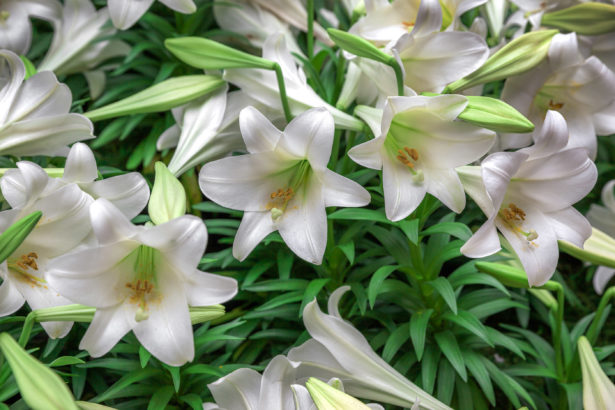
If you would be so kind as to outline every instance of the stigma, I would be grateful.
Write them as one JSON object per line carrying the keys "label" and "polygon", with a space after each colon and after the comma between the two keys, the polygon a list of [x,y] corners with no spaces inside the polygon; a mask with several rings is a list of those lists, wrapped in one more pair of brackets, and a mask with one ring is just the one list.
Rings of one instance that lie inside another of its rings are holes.
{"label": "stigma", "polygon": [[295,191],[291,187],[283,189],[281,188],[271,193],[269,196],[270,201],[266,204],[266,209],[270,211],[272,219],[276,221],[283,215],[287,207],[289,202],[293,199],[295,195]]}

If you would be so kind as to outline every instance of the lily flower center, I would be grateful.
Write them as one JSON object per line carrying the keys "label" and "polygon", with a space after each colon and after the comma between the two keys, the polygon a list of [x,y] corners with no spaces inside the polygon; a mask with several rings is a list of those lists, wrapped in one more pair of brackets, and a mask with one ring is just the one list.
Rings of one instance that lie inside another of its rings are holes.
{"label": "lily flower center", "polygon": [[417,169],[417,163],[419,160],[419,154],[416,149],[405,146],[404,145],[403,149],[398,149],[397,152],[396,159],[400,162],[407,167],[412,174],[414,179],[417,183],[423,181],[423,173],[421,169]]}
{"label": "lily flower center", "polygon": [[516,232],[524,236],[527,240],[529,242],[536,246],[537,246],[533,241],[538,238],[538,234],[535,230],[531,229],[528,231],[523,230],[522,226],[525,220],[526,214],[524,211],[513,203],[509,203],[508,207],[500,209],[499,216]]}
{"label": "lily flower center", "polygon": [[551,98],[548,105],[549,109],[554,110],[559,110],[564,107],[564,103],[560,102],[554,102]]}
{"label": "lily flower center", "polygon": [[414,28],[415,22],[413,21],[402,21],[402,25],[409,31],[410,31]]}
{"label": "lily flower center", "polygon": [[128,298],[129,302],[137,305],[137,311],[134,319],[138,322],[148,319],[149,315],[149,311],[148,304],[159,297],[159,293],[156,291],[157,283],[156,267],[158,260],[159,254],[156,249],[143,245],[141,245],[128,256],[134,258],[133,270],[134,274],[133,281],[125,283],[125,288],[129,289],[129,294]]}
{"label": "lily flower center", "polygon": [[303,160],[293,167],[292,175],[287,186],[282,187],[270,193],[267,200],[266,209],[270,211],[272,219],[276,221],[284,214],[288,207],[288,205],[295,197],[297,192],[303,187],[311,172],[311,166],[307,160]]}
{"label": "lily flower center", "polygon": [[29,284],[32,287],[43,287],[47,290],[46,281],[29,272],[30,270],[34,271],[38,271],[38,267],[37,260],[39,255],[35,252],[29,252],[28,254],[24,254],[17,258],[10,258],[7,262],[7,266],[10,271],[18,275],[18,278]]}

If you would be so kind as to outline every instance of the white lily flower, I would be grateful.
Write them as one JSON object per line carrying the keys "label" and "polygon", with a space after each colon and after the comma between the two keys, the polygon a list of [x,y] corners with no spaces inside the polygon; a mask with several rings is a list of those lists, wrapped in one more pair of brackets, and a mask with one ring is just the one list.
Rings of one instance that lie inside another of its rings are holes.
{"label": "white lily flower", "polygon": [[77,251],[54,259],[49,266],[48,279],[54,288],[74,302],[96,307],[96,313],[80,344],[80,348],[88,350],[91,356],[98,357],[107,353],[131,329],[143,346],[158,359],[172,366],[179,366],[194,358],[194,345],[191,321],[188,306],[205,306],[224,302],[232,298],[237,292],[237,282],[233,279],[198,271],[197,266],[206,247],[207,232],[202,220],[194,216],[186,215],[157,226],[135,226],[118,209],[105,199],[98,199],[90,206],[90,219],[98,242],[97,246]]}
{"label": "white lily flower", "polygon": [[433,97],[420,96],[408,97],[390,97],[385,108],[380,126],[372,121],[366,120],[373,128],[375,139],[354,147],[349,152],[349,156],[356,162],[371,169],[382,169],[386,217],[395,222],[405,218],[417,208],[427,192],[434,195],[453,211],[459,213],[465,208],[465,193],[454,168],[473,162],[488,152],[495,140],[494,132],[460,121],[456,121],[457,116],[464,110],[468,102],[466,97],[459,95],[444,95]]}
{"label": "white lily flower", "polygon": [[177,146],[167,168],[175,175],[179,176],[191,168],[226,156],[236,150],[246,151],[239,127],[239,114],[242,109],[250,105],[257,106],[266,112],[268,118],[272,118],[276,124],[285,121],[282,113],[269,109],[239,90],[228,93],[226,86],[215,93],[191,102],[186,105],[173,109],[172,112],[177,124],[170,128],[161,135],[157,144],[159,150]]}
{"label": "white lily flower", "polygon": [[61,20],[56,22],[53,40],[49,49],[43,60],[38,67],[39,71],[46,70],[53,71],[58,75],[65,75],[83,72],[90,87],[90,91],[93,98],[98,97],[104,89],[106,79],[103,71],[97,68],[101,63],[110,58],[128,55],[131,46],[119,40],[100,40],[103,38],[115,34],[115,29],[106,26],[110,15],[106,7],[97,11],[90,0],[66,0],[62,9]]}
{"label": "white lily flower", "polygon": [[18,54],[25,55],[30,49],[32,37],[32,25],[29,18],[37,18],[52,22],[59,20],[61,11],[61,5],[59,1],[55,0],[0,0],[0,49],[8,49]]}
{"label": "white lily flower", "polygon": [[[310,108],[319,107],[325,107],[333,116],[337,127],[346,129],[361,130],[363,125],[359,120],[341,111],[326,103],[308,84],[303,70],[297,66],[292,56],[287,49],[284,37],[281,33],[275,33],[268,37],[263,46],[262,57],[280,64],[282,70],[291,112],[295,117]],[[224,79],[242,89],[248,96],[282,113],[282,108],[276,76],[271,70],[253,69],[227,69],[224,74]]]}
{"label": "white lily flower", "polygon": [[[13,254],[0,267],[0,276],[3,280],[0,290],[0,316],[10,315],[16,311],[27,301],[31,309],[37,309],[72,304],[69,300],[62,296],[48,282],[48,267],[50,259],[66,253],[77,247],[90,232],[91,228],[88,211],[92,198],[80,190],[76,184],[64,184],[57,180],[50,178],[44,170],[34,163],[23,161],[17,163],[18,168],[7,170],[0,183],[4,197],[13,209],[0,212],[0,230],[4,230],[17,220],[35,211],[41,211],[43,215],[36,227]],[[72,326],[72,322],[45,322],[41,324],[51,338],[65,337]]]}
{"label": "white lily flower", "polygon": [[240,127],[249,155],[230,157],[208,163],[201,169],[199,184],[204,194],[215,202],[228,208],[245,211],[243,218],[233,245],[233,255],[240,260],[244,260],[259,242],[270,233],[277,230],[291,250],[300,257],[314,264],[321,264],[327,240],[327,226],[325,206],[361,207],[369,203],[370,197],[367,191],[357,183],[327,169],[333,141],[334,125],[332,116],[323,108],[308,110],[291,121],[282,133],[256,109],[249,107],[240,112]]}
{"label": "white lily flower", "polygon": [[[154,2],[154,0],[108,0],[109,13],[113,22],[114,26],[121,30],[125,30],[131,27],[144,15]],[[163,4],[175,11],[186,14],[194,13],[197,9],[192,0],[158,0]]]}
{"label": "white lily flower", "polygon": [[585,410],[605,410],[610,409],[615,401],[615,386],[601,367],[595,355],[589,342],[585,336],[581,336],[578,341],[578,353],[580,357],[582,373],[583,391],[583,405]]}
{"label": "white lily flower", "polygon": [[591,225],[572,205],[586,196],[595,184],[597,177],[596,167],[583,148],[564,149],[569,138],[565,119],[556,111],[548,111],[544,122],[536,137],[536,145],[516,152],[501,152],[490,155],[482,162],[481,167],[463,167],[458,170],[466,191],[484,212],[488,219],[460,250],[465,256],[476,258],[485,257],[501,250],[496,228],[502,233],[519,258],[527,275],[530,286],[540,286],[550,279],[556,269],[559,253],[557,240],[564,240],[582,248],[585,241],[591,234]]}
{"label": "white lily flower", "polygon": [[139,172],[133,172],[100,180],[96,180],[98,176],[97,164],[92,151],[86,144],[77,143],[72,146],[67,158],[61,181],[65,183],[75,183],[85,192],[95,199],[105,198],[115,205],[127,218],[131,219],[138,215],[148,203],[150,190],[145,179]]}
{"label": "white lily flower", "polygon": [[522,14],[527,21],[529,21],[533,30],[540,28],[541,24],[541,19],[545,12],[550,12],[566,8],[579,3],[577,0],[509,0],[513,3],[520,9],[520,14]]}
{"label": "white lily flower", "polygon": [[315,299],[306,306],[303,313],[303,321],[312,338],[300,346],[290,350],[288,357],[291,361],[300,362],[296,372],[298,378],[313,377],[326,380],[336,376],[343,382],[345,392],[355,397],[411,408],[419,399],[422,408],[433,410],[450,408],[422,390],[398,372],[375,353],[364,336],[354,327],[340,316],[338,309],[339,300],[351,287],[345,286],[337,289],[331,296],[328,305],[329,314],[323,314]]}
{"label": "white lily flower", "polygon": [[469,32],[440,32],[442,24],[442,10],[439,0],[421,0],[420,6],[414,27],[410,33],[404,33],[391,49],[405,70],[404,83],[417,92],[430,91],[439,92],[448,84],[469,74],[481,66],[489,55],[489,50],[485,42],[479,35]]}
{"label": "white lily flower", "polygon": [[615,33],[608,33],[603,35],[593,36],[581,36],[579,40],[589,44],[591,54],[599,58],[604,64],[608,66],[610,70],[615,72]]}
{"label": "white lily flower", "polygon": [[[615,185],[615,180],[610,180],[603,188],[601,194],[601,198],[604,205],[591,204],[590,208],[586,216],[591,225],[601,230],[612,237],[615,237],[615,196],[613,192]],[[607,284],[615,275],[615,269],[603,266],[599,266],[594,274],[593,279],[594,290],[599,294],[603,293]]]}
{"label": "white lily flower", "polygon": [[52,72],[41,72],[25,80],[25,66],[17,55],[8,50],[0,51],[0,154],[25,155],[66,155],[68,149],[67,145],[77,141],[93,138],[93,127],[91,121],[82,115],[69,113],[72,97],[68,86],[59,83]]}
{"label": "white lily flower", "polygon": [[281,21],[276,15],[259,6],[250,0],[230,0],[223,3],[219,2],[214,3],[213,9],[216,21],[222,29],[239,33],[245,36],[250,42],[254,46],[262,49],[265,41],[271,34],[278,32],[283,34],[286,43],[290,51],[302,55],[304,55],[297,43],[295,37],[286,24]]}
{"label": "white lily flower", "polygon": [[[589,149],[591,158],[595,157],[597,146],[596,135],[609,135],[615,132],[615,74],[595,56],[584,58],[580,51],[575,33],[555,35],[550,45],[547,60],[536,68],[524,74],[507,79],[502,92],[502,99],[513,106],[538,126],[543,122],[547,110],[558,110],[566,120],[570,134],[569,147],[584,147]],[[501,148],[517,148],[530,145],[532,134],[502,134],[501,139]]]}

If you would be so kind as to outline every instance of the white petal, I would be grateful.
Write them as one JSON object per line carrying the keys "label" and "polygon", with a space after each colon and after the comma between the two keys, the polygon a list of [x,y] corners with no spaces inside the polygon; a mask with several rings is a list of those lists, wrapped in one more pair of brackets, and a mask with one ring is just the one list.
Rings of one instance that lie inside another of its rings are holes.
{"label": "white petal", "polygon": [[598,135],[610,135],[615,133],[615,100],[611,104],[604,109],[597,113],[593,114],[593,123],[595,128]]}
{"label": "white petal", "polygon": [[567,123],[563,116],[558,111],[548,110],[543,123],[534,135],[535,144],[524,152],[530,153],[530,159],[545,157],[561,150],[568,144],[569,134]]}
{"label": "white petal", "polygon": [[613,188],[615,185],[615,180],[611,180],[603,186],[601,193],[601,198],[604,205],[610,210],[615,213],[615,196],[613,192]]}
{"label": "white petal", "polygon": [[488,194],[493,204],[493,209],[497,211],[501,206],[510,181],[513,176],[528,157],[527,154],[520,152],[503,152],[491,154],[482,162],[481,166],[483,181]]}
{"label": "white petal", "polygon": [[327,240],[327,220],[321,183],[313,175],[305,184],[304,192],[297,193],[296,197],[282,216],[277,222],[279,232],[288,246],[296,255],[309,262],[317,265],[322,262]]}
{"label": "white petal", "polygon": [[67,86],[58,82],[54,74],[48,71],[44,71],[34,75],[24,82],[10,107],[7,122],[14,122],[26,119],[39,118],[69,113],[71,101],[71,93]]}
{"label": "white petal", "polygon": [[439,1],[435,0],[421,0],[414,27],[410,35],[417,37],[426,35],[435,32],[440,31],[442,24],[442,9]]}
{"label": "white petal", "polygon": [[62,294],[74,302],[98,308],[109,308],[123,301],[125,296],[123,291],[125,283],[133,280],[127,275],[126,264],[121,263],[129,254],[135,250],[138,244],[132,241],[123,241],[107,245],[83,250],[67,254],[51,260],[48,265],[47,278],[50,284]]}
{"label": "white petal", "polygon": [[548,57],[549,64],[555,69],[560,69],[571,66],[581,64],[583,61],[583,57],[580,52],[575,32],[567,34],[558,34],[553,37],[549,46]]}
{"label": "white petal", "polygon": [[180,366],[194,359],[194,344],[192,327],[184,288],[179,279],[170,275],[158,275],[159,285],[162,293],[160,300],[156,303],[148,304],[149,318],[137,323],[132,330],[141,344],[156,358],[171,366]]}
{"label": "white petal", "polygon": [[63,179],[69,182],[91,182],[98,178],[97,164],[92,151],[86,144],[81,143],[77,143],[72,146],[67,158],[64,169]]}
{"label": "white petal", "polygon": [[194,13],[197,9],[196,6],[192,0],[160,0],[160,2],[164,4],[168,7],[172,9],[181,13],[188,14]]}
{"label": "white petal", "polygon": [[328,169],[318,177],[322,178],[324,202],[326,207],[332,206],[351,207],[361,207],[366,205],[370,202],[371,198],[368,192],[359,184]]}
{"label": "white petal", "polygon": [[17,5],[17,7],[9,7],[9,10],[5,10],[11,14],[5,19],[0,26],[0,49],[2,49],[24,55],[29,51],[31,45],[32,31],[32,26],[27,12],[21,5]]}
{"label": "white petal", "polygon": [[284,355],[278,355],[272,359],[263,373],[261,381],[261,391],[258,408],[272,410],[284,410],[294,408],[294,398],[290,387],[296,380],[295,373],[299,363],[290,362]]}
{"label": "white petal", "polygon": [[25,302],[25,299],[16,287],[12,285],[10,281],[5,278],[3,282],[0,286],[0,317],[10,315],[14,313],[22,307]]}
{"label": "white petal", "polygon": [[500,242],[494,222],[494,218],[491,218],[485,222],[460,249],[461,253],[466,256],[472,258],[482,258],[493,254],[497,252],[501,249]]}
{"label": "white petal", "polygon": [[383,168],[383,163],[381,151],[385,139],[384,137],[380,137],[368,141],[359,145],[352,147],[348,152],[349,157],[355,162],[365,167],[379,170]]}
{"label": "white petal", "polygon": [[297,161],[283,160],[276,152],[262,152],[260,153],[225,158],[205,164],[200,171],[199,184],[202,191],[206,196],[215,202],[227,208],[250,211],[265,211],[270,200],[270,194],[287,186],[290,175],[280,172],[291,168]]}
{"label": "white petal", "polygon": [[523,228],[527,233],[531,229],[535,230],[539,237],[532,242],[528,242],[525,236],[514,230],[500,218],[496,218],[496,224],[498,228],[511,245],[519,258],[528,277],[529,286],[541,286],[554,274],[557,264],[559,253],[556,235],[549,221],[543,214],[529,206],[519,203],[518,205],[527,213],[523,224]]}
{"label": "white petal", "polygon": [[282,136],[282,132],[275,127],[262,113],[252,106],[242,109],[239,116],[239,123],[242,135],[247,148],[250,153],[256,153],[269,151],[273,150]]}
{"label": "white petal", "polygon": [[311,407],[314,406],[314,403],[309,392],[305,386],[298,384],[292,384],[290,387],[293,393],[294,399],[294,405],[296,410],[311,410]]}
{"label": "white petal", "polygon": [[277,62],[280,64],[285,80],[290,80],[296,83],[300,83],[304,82],[300,76],[295,62],[286,45],[285,38],[282,33],[272,33],[266,40],[262,49],[262,57],[269,60]]}
{"label": "white petal", "polygon": [[90,93],[91,98],[94,100],[101,96],[105,89],[106,81],[106,73],[102,70],[92,70],[88,71],[84,71],[83,74],[87,82]]}
{"label": "white petal", "polygon": [[197,270],[193,275],[188,278],[185,284],[185,292],[189,306],[206,306],[223,303],[233,298],[237,292],[237,282],[235,279],[219,275],[203,272]]}
{"label": "white petal", "polygon": [[363,105],[359,105],[354,109],[354,114],[361,118],[369,127],[373,134],[375,138],[380,137],[382,133],[381,125],[383,116],[383,110]]}
{"label": "white petal", "polygon": [[283,149],[291,155],[298,158],[307,158],[313,168],[320,169],[325,169],[331,155],[331,151],[335,126],[332,115],[325,108],[313,108],[296,117],[287,125],[281,138],[277,146]]}
{"label": "white petal", "polygon": [[157,226],[150,227],[140,232],[137,237],[139,241],[146,245],[159,250],[164,255],[164,259],[186,278],[191,276],[196,268],[204,252],[207,242],[207,230],[202,220],[194,215],[184,215]]}
{"label": "white petal", "polygon": [[569,138],[567,148],[583,148],[588,151],[588,155],[591,159],[595,159],[597,151],[597,141],[596,132],[593,125],[591,115],[578,110],[576,107],[571,107],[571,109],[566,111],[562,110],[567,122],[569,131]]}
{"label": "white petal", "polygon": [[133,238],[137,233],[137,229],[120,210],[103,197],[95,201],[90,207],[90,218],[94,232],[100,244],[105,245]]}
{"label": "white petal", "polygon": [[149,199],[150,191],[146,181],[140,173],[134,172],[129,174],[120,175],[94,182],[86,187],[83,187],[85,191],[92,195],[95,199],[100,198],[106,199],[118,208],[127,218],[131,219],[138,215],[146,206]]}
{"label": "white petal", "polygon": [[237,410],[251,410],[258,409],[258,405],[260,394],[262,376],[257,371],[247,368],[241,368],[233,372],[211,384],[207,385],[218,405],[223,408]]}
{"label": "white petal", "polygon": [[572,207],[570,207],[555,212],[547,213],[545,215],[554,231],[558,240],[563,240],[571,243],[582,249],[585,242],[592,234],[592,228],[589,222],[582,214]]}
{"label": "white petal", "polygon": [[594,290],[600,295],[602,295],[608,283],[615,274],[615,269],[602,266],[599,266],[594,274],[593,278],[593,282]]}
{"label": "white petal", "polygon": [[179,125],[175,124],[163,132],[159,137],[156,144],[157,150],[160,151],[167,149],[173,148],[178,144],[181,132]]}
{"label": "white petal", "polygon": [[427,185],[427,191],[438,199],[446,206],[454,212],[459,213],[465,208],[466,200],[464,190],[460,180],[455,170],[450,168],[444,169],[424,168],[425,182]]}
{"label": "white petal", "polygon": [[79,348],[87,350],[92,357],[101,357],[110,351],[136,324],[134,318],[136,310],[136,305],[121,304],[103,309],[97,309],[93,319],[80,343]]}
{"label": "white petal", "polygon": [[0,182],[2,193],[5,198],[13,208],[23,208],[30,201],[34,200],[39,197],[47,185],[50,179],[44,170],[38,165],[28,161],[21,161],[17,163],[18,169],[11,169],[6,171]]}
{"label": "white petal", "polygon": [[[4,107],[10,107],[12,104],[16,94],[20,88],[25,77],[25,67],[18,55],[8,50],[0,50],[0,106]],[[5,110],[0,111],[0,124],[4,124],[9,111],[5,108]]]}
{"label": "white petal", "polygon": [[264,238],[270,233],[277,229],[273,222],[270,212],[259,212],[245,211],[240,225],[233,243],[233,256],[242,262],[252,251],[258,244]]}
{"label": "white petal", "polygon": [[383,157],[383,185],[385,200],[385,212],[388,219],[392,221],[398,221],[404,219],[414,211],[422,201],[425,195],[427,187],[425,183],[415,182],[409,169],[399,161],[392,159],[387,155]]}
{"label": "white petal", "polygon": [[141,17],[150,7],[155,0],[109,0],[108,3],[109,13],[115,27],[124,30],[129,28],[137,22]]}
{"label": "white petal", "polygon": [[591,204],[590,209],[586,216],[589,221],[591,225],[603,231],[610,236],[615,237],[615,218],[613,218],[613,211],[607,208],[595,204]]}

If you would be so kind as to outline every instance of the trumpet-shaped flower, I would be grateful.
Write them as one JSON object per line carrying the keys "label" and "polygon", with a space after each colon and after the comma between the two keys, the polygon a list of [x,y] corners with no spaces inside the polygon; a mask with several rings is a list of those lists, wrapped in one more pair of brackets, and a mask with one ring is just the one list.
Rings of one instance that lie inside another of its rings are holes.
{"label": "trumpet-shaped flower", "polygon": [[[90,206],[90,219],[99,245],[56,258],[51,263],[48,274],[48,280],[60,293],[74,302],[96,307],[96,313],[80,344],[80,348],[85,349],[94,357],[104,355],[131,329],[144,347],[156,357],[169,365],[179,366],[194,358],[194,343],[188,306],[203,306],[221,303],[232,298],[237,292],[236,280],[199,271],[197,267],[206,246],[207,232],[201,219],[186,215],[157,226],[134,226],[118,209],[105,199],[98,199]],[[90,289],[98,289],[94,294]]]}
{"label": "trumpet-shaped flower", "polygon": [[[615,185],[615,180],[611,180],[602,188],[601,198],[604,206],[592,204],[589,211],[586,216],[591,225],[601,230],[612,237],[615,237],[615,196],[613,193],[613,188]],[[615,276],[615,269],[603,266],[599,266],[593,276],[593,285],[595,290],[598,294],[602,294],[607,284],[611,278]]]}
{"label": "trumpet-shaped flower", "polygon": [[32,25],[30,21],[32,17],[52,22],[59,20],[61,11],[61,5],[59,1],[55,0],[2,0],[0,3],[0,49],[7,49],[19,54],[25,55],[30,49],[32,37]]}
{"label": "trumpet-shaped flower", "polygon": [[403,34],[393,46],[392,50],[404,68],[404,83],[417,92],[430,91],[439,92],[448,84],[469,74],[481,66],[489,55],[489,50],[485,42],[479,35],[469,32],[440,32],[442,24],[442,8],[439,0],[421,0],[420,6],[412,32]]}
{"label": "trumpet-shaped flower", "polygon": [[420,204],[426,193],[430,193],[439,199],[452,210],[458,213],[465,207],[465,193],[454,168],[473,162],[488,152],[495,140],[494,132],[457,120],[457,116],[463,111],[467,104],[467,98],[459,95],[445,95],[433,97],[418,96],[410,97],[390,97],[384,110],[380,127],[372,121],[367,122],[372,125],[375,139],[354,147],[349,152],[349,156],[356,162],[366,167],[383,170],[383,180],[386,216],[391,220],[396,221],[406,218]]}
{"label": "trumpet-shaped flower", "polygon": [[[43,215],[40,221],[27,238],[0,267],[0,276],[3,280],[0,290],[0,317],[16,312],[27,301],[31,309],[36,309],[71,304],[69,300],[59,294],[48,282],[48,266],[51,259],[66,253],[77,247],[91,231],[88,210],[93,198],[86,194],[74,183],[64,184],[57,180],[50,178],[44,170],[37,165],[23,160],[17,164],[18,168],[8,170],[0,181],[3,195],[13,209],[0,212],[0,229],[4,230],[15,221],[35,211],[41,211]],[[62,337],[66,335],[72,326],[72,322],[43,322],[42,326],[52,338]]]}
{"label": "trumpet-shaped flower", "polygon": [[580,357],[583,387],[583,405],[585,410],[603,410],[610,409],[615,401],[615,386],[604,372],[594,354],[591,345],[585,336],[581,336],[578,341],[578,353]]}
{"label": "trumpet-shaped flower", "polygon": [[[281,33],[275,33],[268,37],[263,46],[262,57],[278,63],[281,67],[284,79],[290,107],[293,115],[298,115],[310,108],[317,107],[324,107],[334,116],[336,126],[347,129],[361,130],[363,125],[359,120],[341,111],[326,103],[308,84],[303,70],[297,66],[287,48],[284,37]],[[224,74],[225,79],[242,89],[246,95],[282,113],[282,108],[276,74],[270,70],[256,69],[227,69]]]}
{"label": "trumpet-shaped flower", "polygon": [[[537,125],[541,124],[548,110],[555,110],[560,112],[566,120],[570,134],[569,147],[584,147],[588,149],[591,157],[595,157],[597,146],[596,134],[605,135],[615,133],[615,74],[604,63],[594,56],[585,59],[579,49],[576,33],[555,35],[550,45],[547,60],[533,70],[507,80],[502,93],[502,99],[513,106]],[[502,148],[515,148],[530,145],[532,134],[502,135]]]}
{"label": "trumpet-shaped flower", "polygon": [[422,407],[433,410],[450,408],[422,390],[398,372],[375,353],[364,336],[355,328],[341,317],[338,310],[338,304],[343,294],[349,290],[349,285],[338,289],[331,295],[328,305],[329,315],[322,313],[315,299],[306,306],[303,313],[303,320],[306,328],[312,338],[300,346],[289,351],[288,358],[300,364],[296,371],[297,378],[314,377],[325,380],[335,377],[343,381],[345,392],[353,396],[404,407],[411,407],[419,400]]}
{"label": "trumpet-shaped flower", "polygon": [[527,275],[530,286],[541,286],[552,276],[556,268],[559,254],[557,240],[564,240],[582,248],[585,241],[591,234],[591,225],[572,205],[587,195],[597,180],[597,170],[584,148],[564,149],[568,141],[568,131],[564,118],[557,111],[548,111],[544,122],[536,137],[536,145],[516,152],[501,152],[490,155],[482,162],[481,167],[464,167],[459,169],[466,192],[471,196],[489,218],[460,250],[468,257],[484,257],[500,250],[500,242],[495,228],[502,233],[519,258]]}
{"label": "trumpet-shaped flower", "polygon": [[84,115],[68,113],[72,102],[71,93],[67,86],[59,83],[52,72],[41,72],[25,80],[25,66],[18,56],[8,50],[0,51],[0,154],[25,155],[65,155],[68,151],[67,145],[76,141],[93,138],[93,125]]}
{"label": "trumpet-shaped flower", "polygon": [[368,192],[358,184],[327,169],[333,141],[334,125],[332,116],[324,108],[308,110],[290,122],[282,133],[256,109],[248,107],[240,113],[240,127],[249,155],[224,158],[207,164],[201,170],[199,181],[201,189],[208,198],[225,207],[245,211],[243,218],[233,245],[233,256],[242,261],[266,235],[277,230],[291,250],[303,259],[316,264],[321,263],[327,240],[327,225],[325,207],[330,206],[358,207],[366,205],[370,199]]}
{"label": "trumpet-shaped flower", "polygon": [[[108,0],[109,13],[113,23],[118,29],[125,30],[131,27],[144,15],[154,2],[156,0]],[[192,0],[158,0],[163,4],[175,11],[186,14],[194,13],[197,9]]]}
{"label": "trumpet-shaped flower", "polygon": [[[39,67],[39,71],[46,70],[53,71],[58,75],[66,75],[76,73],[83,73],[88,83],[92,97],[95,98],[102,93],[106,79],[102,69],[97,69],[102,62],[110,58],[127,55],[130,50],[129,45],[119,40],[105,40],[104,38],[113,35],[116,30],[106,25],[110,15],[106,7],[97,11],[90,0],[66,0],[62,9],[61,17],[54,25],[54,36],[51,45]],[[113,67],[107,65],[107,69]]]}
{"label": "trumpet-shaped flower", "polygon": [[93,152],[86,144],[77,143],[72,146],[68,155],[61,180],[66,183],[75,183],[85,192],[95,199],[104,198],[111,202],[129,218],[133,218],[141,212],[149,200],[149,188],[146,181],[140,173],[134,172],[112,177],[102,180],[98,180],[98,171]]}

